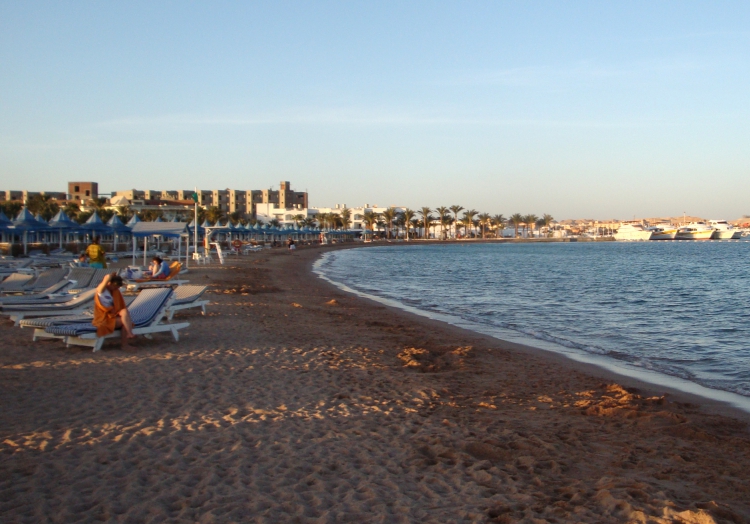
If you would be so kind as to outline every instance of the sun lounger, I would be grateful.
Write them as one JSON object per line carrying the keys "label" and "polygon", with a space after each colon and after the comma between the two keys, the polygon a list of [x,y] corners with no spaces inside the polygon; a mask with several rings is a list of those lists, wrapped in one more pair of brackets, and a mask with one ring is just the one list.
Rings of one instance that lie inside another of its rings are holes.
{"label": "sun lounger", "polygon": [[47,317],[79,313],[83,312],[86,309],[92,307],[96,289],[90,289],[76,295],[70,295],[70,298],[65,302],[46,304],[22,304],[3,306],[0,314],[9,316],[17,326],[21,319],[31,317]]}
{"label": "sun lounger", "polygon": [[206,315],[206,305],[211,301],[201,298],[208,286],[186,285],[181,285],[174,289],[174,299],[167,311],[168,320],[172,320],[175,312],[181,310],[201,307],[202,315]]}
{"label": "sun lounger", "polygon": [[28,274],[12,273],[0,283],[0,292],[5,293],[22,293],[24,290],[24,286],[32,282],[33,276]]}
{"label": "sun lounger", "polygon": [[25,285],[23,290],[26,292],[38,292],[46,289],[53,285],[58,283],[65,279],[66,274],[68,273],[68,269],[48,269],[39,274],[37,279]]}
{"label": "sun lounger", "polygon": [[153,287],[176,286],[190,282],[186,280],[176,280],[175,278],[180,272],[182,268],[181,264],[178,262],[173,262],[170,266],[170,273],[165,279],[138,279],[126,282],[128,292],[129,291],[133,291],[145,288]]}
{"label": "sun lounger", "polygon": [[49,304],[66,302],[70,297],[64,293],[75,284],[69,280],[63,280],[35,294],[0,296],[0,306],[8,306],[18,304]]}
{"label": "sun lounger", "polygon": [[72,268],[68,276],[68,279],[77,282],[76,289],[81,289],[89,287],[90,284],[95,272],[98,271],[95,268],[80,267],[76,268]]}
{"label": "sun lounger", "polygon": [[30,328],[34,329],[33,341],[43,338],[60,338],[45,331],[46,328],[56,325],[75,324],[91,322],[93,318],[93,312],[85,312],[81,314],[66,315],[60,316],[24,319],[19,322],[20,328]]}
{"label": "sun lounger", "polygon": [[[174,299],[172,289],[168,288],[144,289],[128,308],[134,325],[134,334],[148,336],[154,333],[163,332],[172,332],[175,342],[179,340],[179,330],[188,327],[190,323],[183,323],[171,324],[162,322],[168,307]],[[104,340],[120,336],[119,330],[104,337],[97,337],[96,328],[90,323],[54,325],[46,328],[46,333],[53,336],[64,338],[66,345],[79,345],[93,348],[94,353],[100,350]]]}

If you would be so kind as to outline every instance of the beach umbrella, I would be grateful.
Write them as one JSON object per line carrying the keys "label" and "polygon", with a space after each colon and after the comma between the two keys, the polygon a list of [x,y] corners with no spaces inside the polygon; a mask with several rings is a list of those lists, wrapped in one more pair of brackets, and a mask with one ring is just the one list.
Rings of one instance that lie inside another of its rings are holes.
{"label": "beach umbrella", "polygon": [[153,222],[162,222],[164,221],[160,218],[162,217],[157,217]]}
{"label": "beach umbrella", "polygon": [[103,234],[113,234],[113,229],[102,221],[97,212],[95,211],[85,223],[80,226],[80,229],[88,234],[92,237],[96,236],[100,236]]}
{"label": "beach umbrella", "polygon": [[27,253],[28,235],[29,232],[37,232],[43,230],[48,230],[49,226],[45,223],[40,223],[26,207],[24,207],[13,222],[14,229],[17,231],[22,232],[23,236],[24,255]]}
{"label": "beach umbrella", "polygon": [[119,234],[128,234],[132,231],[129,227],[122,223],[118,215],[114,214],[107,224],[113,230],[114,234],[114,245],[113,249],[116,251],[117,247],[118,239]]}
{"label": "beach umbrella", "polygon": [[59,210],[57,214],[48,222],[49,227],[57,230],[59,235],[59,247],[63,248],[63,231],[70,232],[79,228],[78,224],[72,221],[68,215],[63,210]]}
{"label": "beach umbrella", "polygon": [[0,208],[0,232],[4,235],[9,233],[13,231],[12,223]]}

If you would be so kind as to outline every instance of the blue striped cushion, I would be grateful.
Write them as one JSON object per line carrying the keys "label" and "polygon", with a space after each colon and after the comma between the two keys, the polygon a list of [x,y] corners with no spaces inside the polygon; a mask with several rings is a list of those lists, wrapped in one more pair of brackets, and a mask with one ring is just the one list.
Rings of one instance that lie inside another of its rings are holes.
{"label": "blue striped cushion", "polygon": [[45,329],[46,332],[54,335],[65,336],[79,336],[83,334],[96,332],[96,328],[90,323],[67,324],[63,324],[50,326]]}
{"label": "blue striped cushion", "polygon": [[133,302],[128,308],[134,326],[139,327],[151,323],[153,318],[166,302],[172,294],[172,288],[156,288],[152,289],[145,289],[141,291]]}
{"label": "blue striped cushion", "polygon": [[200,298],[207,288],[207,286],[189,285],[179,285],[174,291],[174,299],[173,305],[178,305],[190,303]]}
{"label": "blue striped cushion", "polygon": [[89,321],[93,318],[91,314],[86,314],[82,315],[57,316],[53,317],[45,317],[26,319],[22,319],[19,323],[20,327],[43,328],[55,325],[78,323]]}

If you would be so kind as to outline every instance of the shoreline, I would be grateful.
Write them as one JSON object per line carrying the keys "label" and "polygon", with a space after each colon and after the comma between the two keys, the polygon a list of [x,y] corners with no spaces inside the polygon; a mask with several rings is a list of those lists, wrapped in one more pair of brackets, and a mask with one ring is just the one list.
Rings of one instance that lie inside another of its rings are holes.
{"label": "shoreline", "polygon": [[[534,345],[535,340],[516,342],[492,333],[492,329],[444,314],[426,311],[392,300],[365,293],[329,279],[315,268],[323,261],[326,253],[321,253],[311,264],[310,271],[313,276],[323,280],[335,288],[356,296],[364,300],[369,300],[401,312],[449,325],[457,329],[466,330],[477,335],[490,337],[500,342],[510,349],[556,359],[561,358],[572,367],[581,366],[580,369],[600,376],[604,379],[623,382],[630,386],[655,394],[667,394],[678,400],[699,405],[725,415],[750,423],[750,398],[728,391],[709,388],[682,378],[655,371],[637,368],[607,357],[569,348],[556,348],[551,342],[549,348]],[[373,246],[351,246],[343,245],[333,249],[347,249]],[[374,244],[380,247],[386,247],[382,244]],[[519,339],[527,338],[519,335]],[[327,252],[334,251],[329,248]]]}
{"label": "shoreline", "polygon": [[750,465],[750,436],[745,420],[708,403],[697,404],[688,396],[670,395],[548,352],[512,344],[346,293],[313,274],[312,265],[323,252],[359,246],[338,245],[326,247],[301,247],[292,255],[282,248],[227,259],[226,265],[190,268],[189,283],[207,285],[208,315],[179,311],[174,321],[191,323],[175,343],[168,334],[135,340],[136,352],[123,352],[115,339],[96,354],[49,339],[31,343],[31,333],[0,322],[0,462],[0,514],[4,520],[79,522],[105,521],[274,522],[501,522],[610,523],[741,522],[750,520],[750,494],[745,481]]}

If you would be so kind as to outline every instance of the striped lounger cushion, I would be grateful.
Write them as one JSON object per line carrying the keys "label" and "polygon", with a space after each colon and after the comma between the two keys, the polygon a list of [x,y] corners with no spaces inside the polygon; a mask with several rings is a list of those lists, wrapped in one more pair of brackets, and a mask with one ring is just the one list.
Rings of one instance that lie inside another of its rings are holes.
{"label": "striped lounger cushion", "polygon": [[207,286],[189,285],[181,285],[176,288],[174,292],[174,298],[173,305],[181,305],[193,302],[200,298],[207,288]]}
{"label": "striped lounger cushion", "polygon": [[86,322],[90,322],[93,317],[93,314],[84,314],[82,315],[75,315],[51,317],[45,317],[28,319],[24,319],[19,322],[20,327],[36,328],[41,329],[56,325],[65,324],[69,324]]}
{"label": "striped lounger cushion", "polygon": [[[172,288],[155,288],[141,291],[138,296],[128,308],[135,328],[142,327],[151,323],[156,315],[169,298],[172,293]],[[51,334],[63,336],[79,336],[88,333],[92,333],[96,332],[96,328],[90,323],[85,323],[61,325],[54,325],[46,328],[45,331]]]}

